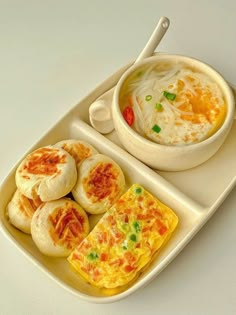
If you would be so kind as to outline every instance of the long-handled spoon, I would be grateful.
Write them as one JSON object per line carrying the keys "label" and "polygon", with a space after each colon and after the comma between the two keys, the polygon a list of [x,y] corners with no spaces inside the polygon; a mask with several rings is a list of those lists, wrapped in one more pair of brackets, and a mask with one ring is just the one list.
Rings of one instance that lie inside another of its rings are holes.
{"label": "long-handled spoon", "polygon": [[[109,90],[102,95],[94,102],[90,105],[89,112],[89,116],[91,124],[97,131],[103,134],[106,134],[110,132],[114,129],[111,111],[111,106],[114,89],[114,87]],[[139,61],[151,56],[160,42],[166,32],[168,28],[170,23],[169,19],[165,17],[161,17],[156,27],[146,45],[142,51],[139,55],[135,62],[136,63]]]}

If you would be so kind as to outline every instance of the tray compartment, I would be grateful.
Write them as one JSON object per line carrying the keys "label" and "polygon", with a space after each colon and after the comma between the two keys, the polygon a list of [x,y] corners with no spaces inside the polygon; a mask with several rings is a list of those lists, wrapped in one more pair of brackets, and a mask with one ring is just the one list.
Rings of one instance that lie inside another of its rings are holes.
{"label": "tray compartment", "polygon": [[14,180],[15,172],[17,166],[12,170],[1,189],[0,211],[1,227],[6,236],[35,264],[61,285],[73,293],[87,300],[103,303],[110,302],[112,298],[119,299],[133,292],[156,276],[178,253],[189,241],[193,235],[197,232],[200,223],[205,215],[204,210],[200,205],[189,198],[149,168],[138,161],[133,157],[115,144],[98,133],[86,123],[77,118],[76,116],[69,114],[54,127],[33,147],[28,151],[30,152],[37,147],[52,144],[62,139],[71,138],[77,138],[87,141],[96,147],[101,153],[106,154],[111,157],[120,165],[124,172],[128,186],[136,182],[141,184],[152,193],[172,208],[178,215],[180,222],[176,231],[171,239],[152,263],[143,273],[138,279],[122,292],[98,289],[88,284],[73,271],[66,259],[47,257],[40,253],[33,242],[31,237],[19,231],[12,226],[6,217],[5,212],[6,207],[10,199],[16,188]]}

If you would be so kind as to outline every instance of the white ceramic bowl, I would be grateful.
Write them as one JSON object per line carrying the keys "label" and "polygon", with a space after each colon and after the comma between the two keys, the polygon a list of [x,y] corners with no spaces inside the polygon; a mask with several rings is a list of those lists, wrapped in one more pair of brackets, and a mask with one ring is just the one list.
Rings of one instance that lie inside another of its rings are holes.
{"label": "white ceramic bowl", "polygon": [[[231,128],[234,117],[235,103],[234,96],[230,87],[220,74],[208,65],[198,60],[189,57],[178,55],[163,54],[154,56],[137,63],[128,69],[120,79],[115,89],[112,104],[112,113],[114,125],[120,140],[126,149],[134,156],[153,168],[161,170],[172,171],[177,171],[189,169],[201,164],[213,156],[224,142]],[[157,64],[164,61],[177,62],[182,62],[198,69],[209,76],[219,85],[223,92],[227,105],[227,111],[225,119],[221,127],[211,136],[202,142],[180,146],[161,145],[151,141],[143,137],[129,126],[124,119],[120,109],[119,99],[120,97],[120,92],[126,80],[132,73],[145,65]]]}

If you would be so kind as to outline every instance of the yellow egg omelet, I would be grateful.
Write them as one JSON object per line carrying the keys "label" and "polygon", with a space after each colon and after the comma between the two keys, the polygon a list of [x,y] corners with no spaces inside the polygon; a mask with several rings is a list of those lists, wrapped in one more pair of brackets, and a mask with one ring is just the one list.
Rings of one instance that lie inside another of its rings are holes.
{"label": "yellow egg omelet", "polygon": [[106,213],[92,231],[69,256],[68,260],[78,273],[82,276],[90,283],[101,288],[115,288],[123,286],[132,281],[151,260],[153,256],[169,238],[172,233],[175,229],[178,223],[178,218],[174,212],[154,197],[141,186],[135,183]]}

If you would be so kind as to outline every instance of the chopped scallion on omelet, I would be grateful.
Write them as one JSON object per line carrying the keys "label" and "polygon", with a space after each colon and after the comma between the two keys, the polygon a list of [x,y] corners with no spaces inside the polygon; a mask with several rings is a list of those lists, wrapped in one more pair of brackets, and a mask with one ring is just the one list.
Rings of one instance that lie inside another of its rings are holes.
{"label": "chopped scallion on omelet", "polygon": [[81,275],[90,283],[98,287],[105,288],[115,288],[123,286],[132,281],[151,260],[153,256],[164,244],[175,229],[178,223],[178,218],[174,212],[138,184],[134,184],[106,213],[92,231],[69,256],[68,260],[80,275]]}

